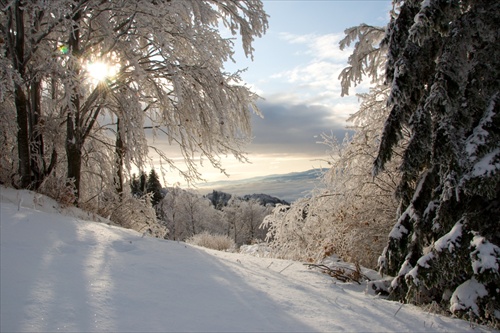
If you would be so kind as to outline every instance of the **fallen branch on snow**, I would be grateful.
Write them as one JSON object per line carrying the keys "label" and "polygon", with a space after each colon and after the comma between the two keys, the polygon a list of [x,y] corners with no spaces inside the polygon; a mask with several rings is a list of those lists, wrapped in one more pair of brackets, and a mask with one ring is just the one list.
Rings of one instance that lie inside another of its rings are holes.
{"label": "fallen branch on snow", "polygon": [[318,268],[324,273],[329,275],[334,278],[343,282],[354,282],[360,285],[362,280],[369,281],[371,280],[365,275],[361,273],[361,267],[356,263],[356,269],[352,269],[347,267],[329,267],[323,264],[317,264],[303,263],[310,268]]}

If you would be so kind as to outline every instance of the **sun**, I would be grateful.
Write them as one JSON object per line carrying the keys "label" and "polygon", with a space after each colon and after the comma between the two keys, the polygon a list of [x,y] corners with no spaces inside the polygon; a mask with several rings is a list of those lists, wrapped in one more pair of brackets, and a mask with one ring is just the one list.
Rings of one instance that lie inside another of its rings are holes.
{"label": "sun", "polygon": [[86,67],[86,70],[88,74],[89,78],[98,83],[109,79],[113,77],[117,72],[117,68],[104,62],[97,61],[93,62],[89,62]]}

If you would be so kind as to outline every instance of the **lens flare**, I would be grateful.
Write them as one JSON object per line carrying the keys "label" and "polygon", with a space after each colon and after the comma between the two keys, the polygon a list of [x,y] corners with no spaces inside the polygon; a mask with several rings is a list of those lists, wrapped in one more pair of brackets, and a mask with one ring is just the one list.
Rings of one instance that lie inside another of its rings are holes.
{"label": "lens flare", "polygon": [[58,47],[59,52],[62,54],[66,54],[70,51],[69,50],[68,46],[64,45],[62,45]]}

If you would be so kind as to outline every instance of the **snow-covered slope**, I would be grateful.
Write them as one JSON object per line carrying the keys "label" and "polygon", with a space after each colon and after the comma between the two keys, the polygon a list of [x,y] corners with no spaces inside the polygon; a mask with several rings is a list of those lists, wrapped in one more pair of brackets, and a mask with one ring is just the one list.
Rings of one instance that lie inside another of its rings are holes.
{"label": "snow-covered slope", "polygon": [[197,190],[202,194],[206,194],[215,190],[229,193],[233,195],[240,196],[248,195],[256,193],[265,193],[286,201],[292,202],[300,198],[310,196],[311,191],[322,186],[321,181],[321,176],[325,170],[317,169],[313,169],[307,171],[265,176],[238,180],[228,180],[198,184]]}
{"label": "snow-covered slope", "polygon": [[[267,332],[348,331],[368,332],[381,331],[472,331],[470,325],[466,322],[423,312],[414,307],[391,302],[364,293],[360,287],[334,282],[326,275],[310,270],[299,262],[288,261],[208,250],[176,242],[141,237],[141,234],[102,223],[84,221],[76,217],[82,214],[72,210],[62,215],[58,206],[49,199],[1,187],[1,251],[0,330],[4,332],[27,331],[55,332],[60,331],[107,331],[111,332],[138,331],[144,332],[167,331]],[[488,331],[476,327],[475,331]]]}

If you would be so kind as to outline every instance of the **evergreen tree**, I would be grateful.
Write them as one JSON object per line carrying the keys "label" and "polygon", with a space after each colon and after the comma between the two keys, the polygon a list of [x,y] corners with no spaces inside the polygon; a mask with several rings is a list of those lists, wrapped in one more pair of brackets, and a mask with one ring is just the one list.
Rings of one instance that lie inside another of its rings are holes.
{"label": "evergreen tree", "polygon": [[131,180],[130,185],[132,195],[136,197],[140,196],[139,191],[139,181],[137,178],[136,174],[134,173]]}
{"label": "evergreen tree", "polygon": [[155,206],[162,200],[163,196],[161,192],[162,188],[162,186],[159,180],[159,178],[157,174],[154,169],[152,169],[147,180],[146,187],[147,194],[148,193],[152,193],[151,201],[153,206]]}
{"label": "evergreen tree", "polygon": [[146,187],[147,181],[147,176],[145,172],[143,170],[140,175],[139,188],[143,195],[147,193],[146,189],[148,188]]}
{"label": "evergreen tree", "polygon": [[148,177],[144,171],[141,171],[140,175],[138,178],[136,174],[131,175],[133,176],[132,177],[130,185],[132,195],[139,198],[141,197],[148,193],[147,188],[148,190]]}
{"label": "evergreen tree", "polygon": [[384,169],[404,131],[410,131],[411,138],[404,152],[401,167],[401,180],[397,189],[397,196],[400,201],[398,220],[389,236],[389,241],[380,260],[381,270],[396,276],[391,285],[391,294],[395,298],[409,302],[424,303],[436,302],[449,308],[454,314],[478,321],[498,325],[500,318],[500,300],[497,295],[500,288],[500,201],[500,90],[500,2],[488,0],[450,1],[433,0],[419,1],[402,1],[394,0],[395,9],[384,41],[388,47],[386,79],[392,89],[389,98],[390,113],[386,121],[374,167],[375,176]]}
{"label": "evergreen tree", "polygon": [[212,193],[207,194],[206,196],[211,202],[214,207],[218,210],[222,210],[228,203],[232,196],[231,194],[220,191],[213,190]]}

